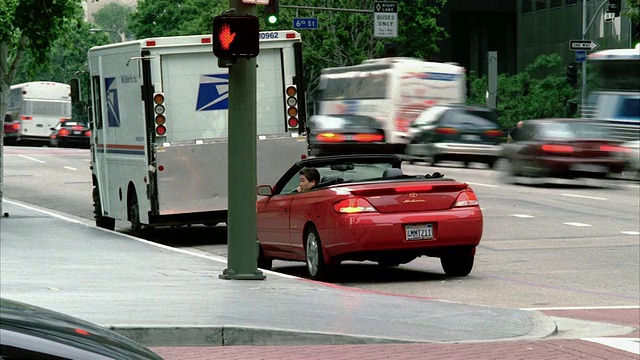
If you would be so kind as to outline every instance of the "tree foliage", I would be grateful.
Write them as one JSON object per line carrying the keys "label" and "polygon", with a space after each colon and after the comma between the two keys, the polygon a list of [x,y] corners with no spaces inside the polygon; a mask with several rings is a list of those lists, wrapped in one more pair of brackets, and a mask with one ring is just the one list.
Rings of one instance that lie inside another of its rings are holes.
{"label": "tree foliage", "polygon": [[640,0],[626,0],[626,4],[627,6],[624,15],[628,17],[633,23],[640,23]]}
{"label": "tree foliage", "polygon": [[92,14],[94,21],[98,28],[112,30],[125,35],[125,38],[132,38],[132,33],[128,27],[129,19],[135,10],[133,6],[116,3],[109,3],[102,7],[94,13]]}
{"label": "tree foliage", "polygon": [[[571,106],[577,99],[577,90],[567,83],[563,59],[557,54],[539,56],[533,63],[529,65],[521,72],[515,75],[500,74],[498,78],[497,102],[498,122],[503,129],[512,128],[520,120],[539,118],[566,118],[575,116],[575,108]],[[486,77],[479,78],[471,74],[469,78],[471,84],[468,102],[472,104],[485,104],[487,81]]]}

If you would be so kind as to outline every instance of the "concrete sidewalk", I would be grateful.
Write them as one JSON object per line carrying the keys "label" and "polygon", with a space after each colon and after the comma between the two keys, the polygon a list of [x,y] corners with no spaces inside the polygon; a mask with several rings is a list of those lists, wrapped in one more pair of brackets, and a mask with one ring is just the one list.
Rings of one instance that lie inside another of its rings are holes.
{"label": "concrete sidewalk", "polygon": [[89,226],[87,221],[68,218],[64,215],[6,199],[3,207],[11,216],[0,219],[0,296],[58,311],[109,327],[147,346],[283,345],[388,343],[399,342],[459,342],[540,339],[556,333],[557,327],[553,319],[539,312],[461,304],[430,299],[374,293],[300,279],[267,271],[267,280],[222,280],[217,277],[226,268],[225,259],[168,247],[126,235]]}

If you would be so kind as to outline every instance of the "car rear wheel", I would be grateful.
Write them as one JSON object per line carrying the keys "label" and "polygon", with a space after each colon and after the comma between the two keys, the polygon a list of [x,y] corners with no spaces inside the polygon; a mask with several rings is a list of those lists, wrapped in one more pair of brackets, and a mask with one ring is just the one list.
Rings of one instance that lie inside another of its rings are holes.
{"label": "car rear wheel", "polygon": [[305,238],[305,257],[307,268],[307,272],[310,277],[315,280],[321,280],[327,278],[329,272],[329,268],[325,261],[322,249],[321,241],[316,229],[312,226],[307,232]]}
{"label": "car rear wheel", "polygon": [[95,222],[98,227],[110,230],[115,230],[115,219],[108,217],[102,216],[102,210],[98,186],[94,186],[92,194],[93,199],[94,211],[94,216]]}
{"label": "car rear wheel", "polygon": [[273,260],[269,258],[266,257],[262,248],[258,242],[258,250],[257,267],[266,270],[271,270],[272,268]]}
{"label": "car rear wheel", "polygon": [[448,254],[444,255],[440,258],[442,267],[446,275],[451,276],[467,276],[471,271],[473,267],[475,254],[475,248],[470,249],[463,249],[452,251]]}

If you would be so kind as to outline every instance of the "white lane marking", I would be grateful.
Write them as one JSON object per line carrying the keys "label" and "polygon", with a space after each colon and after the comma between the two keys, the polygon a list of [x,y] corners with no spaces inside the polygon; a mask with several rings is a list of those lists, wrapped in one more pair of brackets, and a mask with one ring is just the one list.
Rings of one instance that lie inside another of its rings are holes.
{"label": "white lane marking", "polygon": [[[135,241],[167,250],[194,256],[227,264],[227,259],[224,257],[216,255],[207,255],[167,246],[118,232],[100,228],[90,223],[84,221],[71,218],[54,212],[32,206],[9,200],[5,198],[3,201],[15,205],[34,211],[38,212],[66,221],[73,223],[95,228],[99,230],[108,232],[125,237]],[[269,274],[289,279],[300,279],[300,277],[280,273],[273,271],[261,269],[263,273]]]}
{"label": "white lane marking", "polygon": [[589,227],[593,225],[588,224],[572,222],[566,222],[562,224],[573,226],[582,227]]}
{"label": "white lane marking", "polygon": [[72,167],[66,166],[63,167],[66,169],[76,171],[77,169]]}
{"label": "white lane marking", "polygon": [[500,186],[489,184],[478,183],[472,182],[465,182],[470,185],[474,185],[488,187],[498,188]]}
{"label": "white lane marking", "polygon": [[520,218],[532,218],[535,216],[524,214],[509,214],[512,216]]}
{"label": "white lane marking", "polygon": [[567,194],[563,193],[562,196],[572,197],[588,199],[597,200],[602,200],[606,201],[607,199],[605,198],[588,196],[573,194]]}
{"label": "white lane marking", "polygon": [[26,159],[27,159],[40,163],[44,163],[46,162],[29,156],[23,155],[17,155]]}
{"label": "white lane marking", "polygon": [[636,189],[640,189],[640,185],[624,185],[624,187],[632,188]]}
{"label": "white lane marking", "polygon": [[631,353],[640,355],[640,340],[637,338],[583,338],[580,340],[583,340],[597,343],[620,350],[626,351]]}
{"label": "white lane marking", "polygon": [[640,235],[640,232],[636,231],[621,231],[621,234],[630,235]]}
{"label": "white lane marking", "polygon": [[634,306],[593,306],[587,307],[583,306],[573,307],[549,307],[527,308],[521,308],[520,310],[534,311],[555,310],[609,310],[632,309],[640,309],[640,306],[632,305]]}

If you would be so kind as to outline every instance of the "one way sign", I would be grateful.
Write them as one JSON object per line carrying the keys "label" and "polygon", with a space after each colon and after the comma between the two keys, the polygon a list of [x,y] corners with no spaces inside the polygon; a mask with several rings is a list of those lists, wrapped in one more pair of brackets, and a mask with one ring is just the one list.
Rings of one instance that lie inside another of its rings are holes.
{"label": "one way sign", "polygon": [[592,40],[570,40],[570,50],[576,51],[581,50],[590,50],[590,51],[594,50],[600,46]]}

